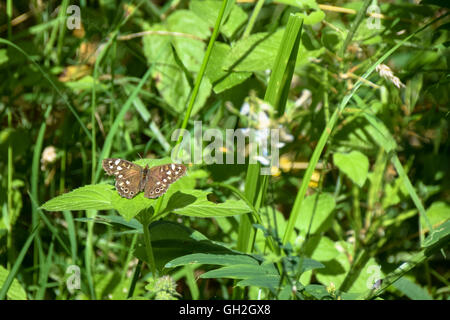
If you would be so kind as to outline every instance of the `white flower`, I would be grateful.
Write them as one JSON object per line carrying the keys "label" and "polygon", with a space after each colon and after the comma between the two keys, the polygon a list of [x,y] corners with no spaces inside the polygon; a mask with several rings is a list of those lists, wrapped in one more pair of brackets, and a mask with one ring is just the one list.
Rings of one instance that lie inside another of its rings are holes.
{"label": "white flower", "polygon": [[41,170],[45,170],[48,164],[51,164],[55,162],[57,158],[56,148],[53,146],[48,146],[43,150],[41,158]]}
{"label": "white flower", "polygon": [[242,115],[246,115],[250,113],[250,104],[248,102],[244,102],[244,103],[241,108],[240,112]]}
{"label": "white flower", "polygon": [[379,74],[381,76],[388,80],[389,80],[398,88],[405,87],[405,85],[401,82],[399,78],[394,75],[392,71],[388,66],[383,64],[379,64],[376,68],[376,70]]}
{"label": "white flower", "polygon": [[270,124],[270,119],[267,114],[263,111],[260,111],[257,116],[258,116],[258,128],[263,129],[269,128]]}

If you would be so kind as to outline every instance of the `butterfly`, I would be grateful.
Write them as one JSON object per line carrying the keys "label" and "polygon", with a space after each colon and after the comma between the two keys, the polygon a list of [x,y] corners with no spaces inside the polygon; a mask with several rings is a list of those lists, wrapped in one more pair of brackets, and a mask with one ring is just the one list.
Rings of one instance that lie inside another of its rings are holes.
{"label": "butterfly", "polygon": [[114,175],[116,179],[115,186],[120,196],[130,199],[137,195],[139,192],[144,191],[144,196],[147,198],[157,198],[165,193],[168,189],[169,185],[177,180],[186,173],[186,166],[182,164],[178,164],[172,163],[149,168],[147,164],[144,168],[138,165],[126,160],[115,158],[107,158],[102,161],[103,168],[108,175]]}

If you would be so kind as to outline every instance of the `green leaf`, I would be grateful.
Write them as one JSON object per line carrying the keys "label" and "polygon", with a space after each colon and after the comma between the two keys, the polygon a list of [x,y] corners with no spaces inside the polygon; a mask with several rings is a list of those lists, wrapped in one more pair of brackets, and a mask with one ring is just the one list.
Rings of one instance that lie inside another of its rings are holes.
{"label": "green leaf", "polygon": [[[143,50],[149,64],[154,64],[152,76],[155,80],[158,91],[168,105],[176,112],[181,113],[185,111],[188,99],[191,92],[191,88],[184,72],[178,65],[173,54],[171,45],[173,45],[179,57],[186,68],[190,71],[197,71],[200,67],[201,62],[204,54],[204,43],[198,40],[181,37],[180,36],[175,39],[166,35],[148,35],[143,38]],[[206,101],[210,94],[211,90],[211,84],[208,79],[203,79],[192,113],[194,114],[199,111]],[[176,31],[181,27],[177,19],[171,21],[173,30],[163,25],[152,25],[151,27],[144,24],[143,27],[150,31]],[[187,33],[186,29],[179,32]]]}
{"label": "green leaf", "polygon": [[240,279],[244,279],[259,278],[269,276],[279,276],[277,271],[273,264],[254,265],[252,264],[238,264],[236,265],[226,266],[218,269],[209,271],[205,273],[200,276],[202,278],[223,278]]}
{"label": "green leaf", "polygon": [[167,24],[170,31],[187,33],[193,35],[202,39],[207,39],[211,33],[209,29],[208,24],[201,18],[193,12],[186,10],[177,10],[167,18]]}
{"label": "green leaf", "polygon": [[300,211],[300,215],[296,222],[295,226],[303,233],[305,233],[309,230],[312,235],[319,232],[324,232],[331,224],[332,214],[335,207],[335,199],[329,194],[325,193],[323,194],[315,194],[306,198],[302,203]]}
{"label": "green leaf", "polygon": [[[193,0],[189,2],[189,9],[208,24],[208,29],[214,27],[220,10],[222,5],[222,1],[218,0]],[[230,12],[231,8],[229,4],[225,11],[223,19],[224,21]]]}
{"label": "green leaf", "polygon": [[224,67],[226,70],[241,71],[245,71],[249,72],[265,70],[272,68],[284,33],[284,29],[280,29],[271,34],[265,33],[257,33],[236,42],[224,62]]}
{"label": "green leaf", "polygon": [[6,49],[0,49],[0,65],[4,64],[4,63],[8,62],[9,58],[7,54],[8,50]]}
{"label": "green leaf", "polygon": [[250,72],[239,72],[227,71],[223,70],[222,66],[225,59],[231,50],[231,49],[227,44],[219,42],[215,42],[208,65],[206,71],[206,75],[214,86],[214,92],[219,93],[223,91],[231,88],[241,83],[250,77],[253,74]]}
{"label": "green leaf", "polygon": [[404,277],[402,277],[393,284],[395,288],[396,288],[411,299],[414,300],[432,300],[432,298],[427,291],[415,283],[411,281]]}
{"label": "green leaf", "polygon": [[252,286],[264,288],[268,288],[274,290],[276,290],[280,282],[280,277],[277,275],[260,275],[262,276],[257,276],[245,279],[238,282],[237,285],[243,287],[248,286]]}
{"label": "green leaf", "polygon": [[59,211],[68,210],[72,211],[81,210],[108,210],[113,208],[112,198],[117,192],[115,191],[113,186],[105,184],[98,184],[94,185],[88,185],[76,189],[70,192],[63,194],[52,199],[43,204],[40,208],[50,211]]}
{"label": "green leaf", "polygon": [[432,231],[432,233],[424,240],[423,247],[430,248],[431,246],[431,249],[437,245],[439,245],[438,241],[443,243],[441,244],[445,245],[446,241],[445,240],[450,237],[450,220],[449,220],[444,223]]}
{"label": "green leaf", "polygon": [[315,260],[322,261],[328,261],[333,259],[339,255],[339,251],[337,250],[333,241],[329,238],[325,236],[314,236],[309,238],[305,247],[305,254]]}
{"label": "green leaf", "polygon": [[236,253],[229,250],[229,253],[197,253],[183,256],[175,259],[167,263],[165,267],[169,268],[173,268],[179,266],[190,264],[201,264],[220,265],[224,266],[246,264],[255,265],[259,265],[259,261],[249,255],[242,254],[237,252]]}
{"label": "green leaf", "polygon": [[[440,224],[450,219],[450,205],[447,203],[440,201],[439,201],[432,203],[432,205],[427,209],[426,214],[430,222],[433,226]],[[425,221],[423,217],[421,217],[421,222],[424,226],[425,225]]]}
{"label": "green leaf", "polygon": [[[232,255],[237,253],[225,247],[210,240],[200,233],[181,224],[173,222],[161,220],[153,223],[149,226],[149,230],[154,257],[155,257],[156,267],[160,270],[165,267],[176,267],[180,261],[184,264],[192,263],[190,258],[183,257],[196,253],[211,255],[217,254]],[[134,254],[140,260],[146,261],[147,257],[144,243],[142,238],[139,238]]]}
{"label": "green leaf", "polygon": [[330,297],[330,293],[327,290],[325,286],[316,284],[310,284],[305,287],[305,291],[311,295],[315,298],[319,300],[321,300],[327,297]]}
{"label": "green leaf", "polygon": [[[12,283],[7,292],[7,298],[11,300],[27,300],[26,292],[17,279],[13,279]],[[4,284],[8,276],[9,272],[10,271],[4,268],[4,267],[0,265],[0,289]]]}
{"label": "green leaf", "polygon": [[240,7],[236,5],[233,5],[229,16],[224,25],[222,26],[221,31],[222,34],[229,38],[232,38],[239,29],[240,28],[245,24],[248,19],[248,16],[246,12]]}
{"label": "green leaf", "polygon": [[369,166],[369,162],[367,157],[359,151],[353,151],[347,154],[343,153],[335,153],[333,156],[334,164],[356,184],[361,187],[363,186],[367,178]]}
{"label": "green leaf", "polygon": [[210,192],[198,190],[188,190],[184,191],[178,191],[169,199],[163,212],[171,211],[177,214],[195,217],[206,217],[229,216],[238,215],[251,212],[251,208],[242,200],[228,200],[223,203],[214,203],[208,200],[207,196]]}

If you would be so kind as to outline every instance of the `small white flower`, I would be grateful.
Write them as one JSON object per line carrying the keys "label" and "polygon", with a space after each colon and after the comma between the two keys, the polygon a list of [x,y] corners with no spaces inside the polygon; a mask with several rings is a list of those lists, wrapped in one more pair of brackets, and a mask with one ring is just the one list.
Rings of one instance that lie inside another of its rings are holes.
{"label": "small white flower", "polygon": [[256,155],[255,160],[259,161],[262,165],[267,166],[270,164],[270,160],[268,158],[261,156],[257,156]]}
{"label": "small white flower", "polygon": [[265,112],[261,111],[258,114],[258,128],[262,129],[269,128],[270,124],[270,119]]}
{"label": "small white flower", "polygon": [[240,112],[242,115],[246,115],[250,113],[250,104],[248,102],[244,102],[244,103],[241,108]]}
{"label": "small white flower", "polygon": [[48,146],[43,150],[41,158],[41,170],[45,170],[48,164],[51,164],[55,162],[57,158],[56,148],[53,146]]}

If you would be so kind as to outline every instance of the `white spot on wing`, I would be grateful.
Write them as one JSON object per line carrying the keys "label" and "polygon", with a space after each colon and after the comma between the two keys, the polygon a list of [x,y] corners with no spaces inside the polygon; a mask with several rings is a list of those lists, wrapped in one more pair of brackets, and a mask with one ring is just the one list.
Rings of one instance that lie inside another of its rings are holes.
{"label": "white spot on wing", "polygon": [[115,161],[115,165],[118,165],[120,163],[120,159],[118,159]]}

